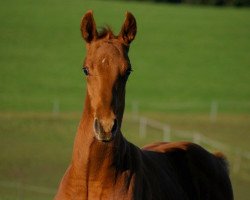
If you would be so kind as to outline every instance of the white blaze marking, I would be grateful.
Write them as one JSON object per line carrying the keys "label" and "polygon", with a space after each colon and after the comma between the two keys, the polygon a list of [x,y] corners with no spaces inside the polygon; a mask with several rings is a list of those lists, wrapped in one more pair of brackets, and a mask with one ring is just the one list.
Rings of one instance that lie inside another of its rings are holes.
{"label": "white blaze marking", "polygon": [[103,64],[106,60],[106,59],[105,57],[102,61]]}

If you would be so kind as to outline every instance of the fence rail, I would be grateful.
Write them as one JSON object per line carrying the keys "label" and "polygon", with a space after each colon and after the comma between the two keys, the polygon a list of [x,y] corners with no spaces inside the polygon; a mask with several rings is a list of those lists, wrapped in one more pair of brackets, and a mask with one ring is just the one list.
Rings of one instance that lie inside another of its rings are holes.
{"label": "fence rail", "polygon": [[49,188],[40,186],[30,185],[25,185],[20,182],[1,181],[0,182],[0,187],[7,188],[11,188],[16,189],[22,191],[26,191],[38,193],[47,195],[51,195],[55,194],[56,190],[54,189]]}
{"label": "fence rail", "polygon": [[175,136],[182,139],[189,140],[197,144],[203,145],[207,147],[212,150],[219,150],[224,152],[228,155],[231,165],[232,172],[238,176],[241,172],[241,177],[250,181],[250,152],[243,151],[234,147],[215,140],[208,137],[200,133],[191,131],[175,130],[171,129],[171,126],[168,124],[137,115],[137,117],[133,116],[133,120],[139,123],[139,135],[142,139],[147,137],[147,128],[149,127],[158,130],[162,132],[162,141],[172,141],[172,138]]}
{"label": "fence rail", "polygon": [[[177,137],[185,140],[189,140],[193,142],[207,147],[216,150],[220,150],[228,154],[231,165],[231,169],[232,173],[236,175],[242,179],[250,182],[250,152],[243,151],[235,148],[231,146],[215,140],[208,137],[198,132],[190,131],[178,130],[172,129],[169,124],[160,122],[155,120],[144,117],[138,115],[138,110],[135,116],[134,114],[132,118],[134,122],[139,123],[139,135],[142,139],[147,137],[148,133],[146,132],[148,127],[158,130],[162,132],[162,141],[173,141],[172,138]],[[23,190],[37,193],[47,195],[51,195],[55,194],[56,190],[54,189],[39,186],[29,185],[24,185],[18,182],[0,181],[0,187],[7,188],[11,188],[19,190]],[[21,197],[17,199],[22,199]]]}

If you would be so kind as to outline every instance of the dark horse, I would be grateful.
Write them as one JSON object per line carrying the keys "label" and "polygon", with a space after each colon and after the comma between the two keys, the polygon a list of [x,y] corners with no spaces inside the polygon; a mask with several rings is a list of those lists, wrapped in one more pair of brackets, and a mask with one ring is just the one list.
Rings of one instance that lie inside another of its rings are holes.
{"label": "dark horse", "polygon": [[84,109],[75,140],[72,160],[61,182],[55,200],[95,200],[99,199],[112,200],[132,199],[147,200],[233,200],[233,194],[226,162],[222,154],[211,154],[198,145],[189,142],[157,143],[147,146],[141,149],[130,143],[124,138],[121,132],[122,121],[125,104],[125,88],[126,82],[132,70],[128,54],[130,44],[135,37],[137,29],[135,17],[127,11],[125,21],[118,36],[115,36],[111,30],[107,28],[97,33],[96,25],[91,10],[84,15],[81,24],[82,37],[86,42],[87,54],[83,66],[83,71],[86,76],[87,90]]}

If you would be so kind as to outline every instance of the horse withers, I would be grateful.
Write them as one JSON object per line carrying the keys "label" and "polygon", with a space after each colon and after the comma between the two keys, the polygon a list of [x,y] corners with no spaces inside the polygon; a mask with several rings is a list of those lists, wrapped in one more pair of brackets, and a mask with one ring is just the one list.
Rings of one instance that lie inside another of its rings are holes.
{"label": "horse withers", "polygon": [[86,43],[87,51],[83,66],[83,72],[86,77],[87,87],[84,109],[77,132],[74,144],[72,160],[60,184],[55,200],[95,200],[99,199],[110,200],[128,200],[132,199],[139,200],[233,200],[233,194],[226,161],[222,154],[212,154],[196,144],[187,142],[157,143],[149,145],[141,149],[127,141],[123,136],[121,130],[125,101],[125,86],[132,69],[128,54],[130,46],[136,35],[137,30],[136,21],[133,15],[127,11],[125,21],[119,34],[115,35],[108,27],[98,33],[92,11],[88,11],[84,16],[81,23],[81,34]]}

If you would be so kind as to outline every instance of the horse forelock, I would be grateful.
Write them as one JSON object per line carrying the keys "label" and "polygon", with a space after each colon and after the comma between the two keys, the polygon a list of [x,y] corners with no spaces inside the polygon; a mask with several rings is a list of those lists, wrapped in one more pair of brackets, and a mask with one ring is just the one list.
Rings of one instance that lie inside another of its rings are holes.
{"label": "horse forelock", "polygon": [[97,38],[99,39],[106,38],[111,39],[115,38],[115,36],[112,30],[109,26],[105,26],[107,27],[101,27],[99,31],[98,30],[98,34]]}

